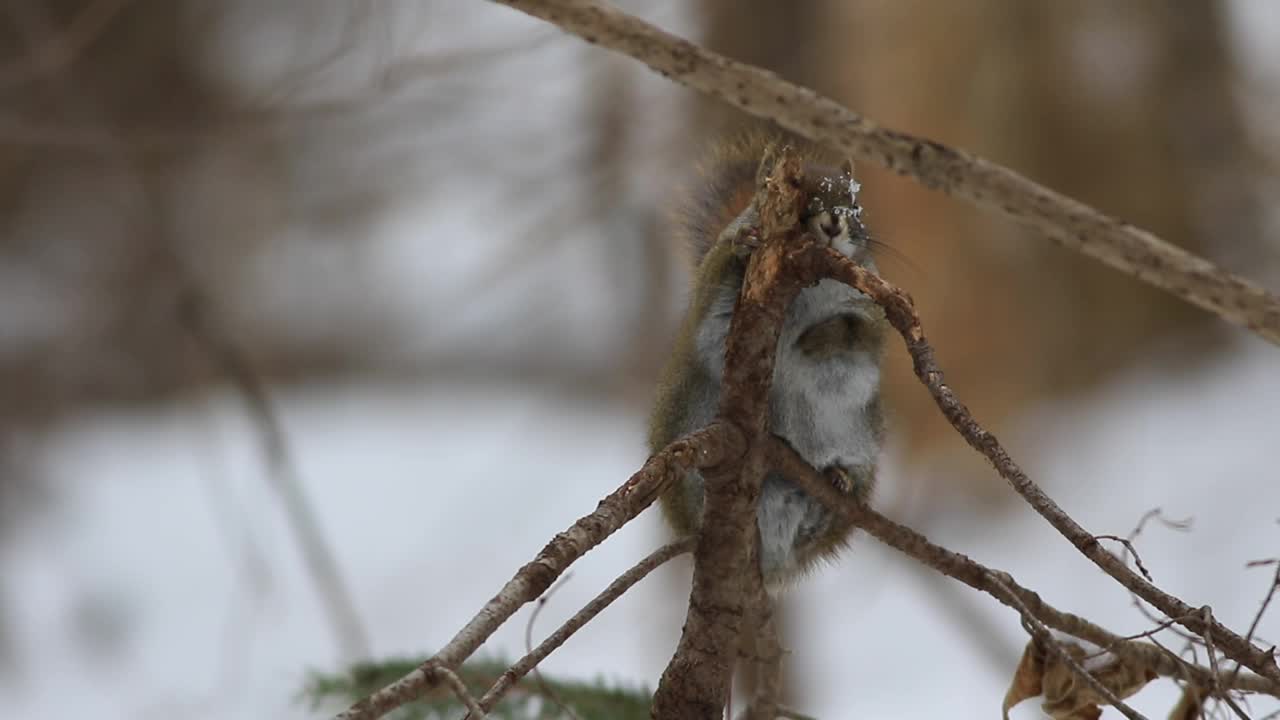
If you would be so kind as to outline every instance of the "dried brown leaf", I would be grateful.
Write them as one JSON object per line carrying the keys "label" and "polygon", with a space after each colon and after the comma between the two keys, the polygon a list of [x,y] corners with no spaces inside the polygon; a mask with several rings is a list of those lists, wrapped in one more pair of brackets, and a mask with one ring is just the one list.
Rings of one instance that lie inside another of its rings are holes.
{"label": "dried brown leaf", "polygon": [[[1003,706],[1003,717],[1008,720],[1008,711],[1023,700],[1043,694],[1042,710],[1055,720],[1097,720],[1101,715],[1101,706],[1107,703],[1089,684],[1055,654],[1032,641],[1028,643],[1005,698]],[[1059,641],[1059,645],[1080,665],[1087,667],[1096,680],[1121,699],[1131,696],[1157,676],[1156,672],[1140,660],[1107,656],[1108,662],[1100,665],[1097,658],[1085,659],[1096,652],[1069,641]]]}
{"label": "dried brown leaf", "polygon": [[1040,695],[1043,691],[1042,679],[1044,674],[1044,658],[1042,654],[1033,642],[1029,642],[1016,669],[1010,686],[1006,694],[1002,707],[1002,715],[1004,720],[1008,720],[1009,710],[1026,699]]}

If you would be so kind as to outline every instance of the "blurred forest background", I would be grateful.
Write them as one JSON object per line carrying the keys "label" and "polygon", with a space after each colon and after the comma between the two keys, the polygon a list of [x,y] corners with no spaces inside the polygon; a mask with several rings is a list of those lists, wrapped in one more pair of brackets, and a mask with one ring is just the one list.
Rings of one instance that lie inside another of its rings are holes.
{"label": "blurred forest background", "polygon": [[[0,11],[0,698],[39,717],[259,717],[291,706],[303,670],[371,654],[424,652],[443,640],[524,559],[616,485],[644,458],[640,423],[679,316],[687,275],[666,223],[702,148],[745,118],[520,14],[476,0],[2,0]],[[886,125],[973,150],[1273,288],[1280,286],[1276,193],[1280,142],[1280,8],[1268,0],[1033,1],[817,0],[632,0],[623,6],[664,27],[809,86]],[[893,250],[880,261],[886,275],[913,293],[954,389],[1030,465],[1080,453],[1047,417],[1077,416],[1079,426],[1175,388],[1180,405],[1150,416],[1212,426],[1179,445],[1209,456],[1251,392],[1273,406],[1275,379],[1240,358],[1280,356],[1199,311],[977,211],[864,163],[860,168],[870,229]],[[967,539],[1014,526],[1023,508],[945,426],[896,346],[888,359],[893,427],[887,509],[924,530]],[[1204,473],[1173,461],[1105,531],[1124,534],[1140,516]],[[680,626],[683,580],[668,577],[664,632],[635,667],[662,666]],[[1171,440],[1135,419],[1091,451],[1125,456],[1131,429],[1155,458]],[[425,631],[419,603],[454,581],[467,588]],[[1279,484],[1271,466],[1240,468],[1238,501]],[[196,656],[224,680],[189,686],[170,677]],[[1017,622],[1001,615],[1008,641],[981,641],[1001,661],[1017,655]],[[1207,400],[1195,388],[1239,367],[1248,379]],[[954,623],[979,628],[978,611],[961,598],[943,601]],[[1045,472],[1052,492],[1071,493],[1072,473]],[[298,626],[286,637],[270,636],[264,618]],[[662,529],[652,520],[634,550],[657,543]],[[497,573],[472,585],[470,566],[484,562]],[[494,516],[530,524],[526,539]],[[999,698],[980,699],[974,716],[988,716]],[[1227,595],[1252,608],[1254,588]],[[1143,387],[1120,403],[1116,387]]]}

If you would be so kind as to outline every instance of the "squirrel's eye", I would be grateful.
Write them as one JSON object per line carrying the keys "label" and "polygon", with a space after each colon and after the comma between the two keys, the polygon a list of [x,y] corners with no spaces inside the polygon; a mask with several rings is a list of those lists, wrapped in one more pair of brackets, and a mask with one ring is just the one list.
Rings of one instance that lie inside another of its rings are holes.
{"label": "squirrel's eye", "polygon": [[850,202],[841,204],[831,210],[832,214],[839,217],[844,218],[850,222],[860,222],[862,213],[862,207],[855,202]]}

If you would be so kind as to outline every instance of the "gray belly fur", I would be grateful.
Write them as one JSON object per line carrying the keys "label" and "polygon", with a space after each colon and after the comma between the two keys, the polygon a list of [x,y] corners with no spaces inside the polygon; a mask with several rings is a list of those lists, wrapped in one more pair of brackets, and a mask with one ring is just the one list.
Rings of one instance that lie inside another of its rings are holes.
{"label": "gray belly fur", "polygon": [[[787,440],[800,455],[821,471],[833,465],[856,471],[859,477],[872,478],[882,438],[878,402],[880,378],[880,327],[883,321],[878,307],[862,294],[835,281],[826,280],[801,292],[789,310],[781,334],[770,399],[771,431]],[[764,480],[758,508],[762,572],[772,585],[804,568],[797,551],[826,532],[832,519],[824,507],[781,476],[771,473]],[[736,293],[728,287],[715,301],[696,334],[697,354],[709,381],[696,393],[682,433],[702,427],[713,419],[718,406],[725,343]],[[800,342],[806,331],[841,315],[862,317],[875,333],[829,352],[815,352],[812,346]],[[701,475],[692,472],[683,483],[688,502],[700,511],[703,491]]]}

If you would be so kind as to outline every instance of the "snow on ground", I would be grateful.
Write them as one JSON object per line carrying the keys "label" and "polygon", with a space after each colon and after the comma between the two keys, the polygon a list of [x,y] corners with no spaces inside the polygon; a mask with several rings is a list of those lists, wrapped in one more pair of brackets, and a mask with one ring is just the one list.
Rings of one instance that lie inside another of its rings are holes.
{"label": "snow on ground", "polygon": [[[3,554],[4,595],[14,618],[24,671],[18,684],[0,688],[5,717],[64,719],[320,717],[295,701],[306,670],[335,664],[335,646],[259,463],[255,443],[235,396],[227,394],[164,412],[102,414],[68,427],[42,450],[63,502],[46,520],[30,522]],[[421,653],[444,643],[518,566],[642,462],[642,419],[628,411],[523,386],[455,387],[428,384],[419,388],[355,387],[295,392],[280,397],[302,475],[355,594],[377,656]],[[1093,532],[1125,534],[1150,507],[1161,506],[1169,517],[1195,516],[1190,534],[1149,526],[1139,547],[1157,582],[1236,627],[1247,626],[1270,575],[1242,567],[1247,560],[1280,555],[1280,490],[1273,453],[1280,421],[1280,354],[1260,342],[1247,341],[1245,353],[1191,375],[1135,373],[1094,399],[1029,420],[1023,437],[1009,439],[1012,451]],[[991,623],[1012,653],[1024,642],[1014,613],[965,591],[947,595],[892,553],[864,540],[845,562],[792,592],[792,615],[802,619],[791,641],[807,694],[803,709],[823,718],[990,717],[996,713],[1012,668],[987,659],[974,635],[944,608],[958,597]],[[929,526],[932,538],[1007,570],[1062,609],[1080,612],[1119,632],[1146,629],[1121,590],[1024,509],[998,524],[961,509]],[[653,683],[673,647],[683,619],[670,594],[684,592],[688,569],[681,565],[646,581],[547,662],[550,674]],[[538,621],[545,634],[663,537],[657,517],[650,512],[579,563]],[[1171,706],[1174,690],[1163,682],[1138,696],[1137,707],[1159,717]],[[509,656],[523,651],[524,613],[488,646]],[[87,631],[95,617],[120,630],[101,638]],[[1273,615],[1259,632],[1273,640],[1280,635],[1280,617]],[[1029,702],[1014,717],[1039,717]]]}

